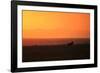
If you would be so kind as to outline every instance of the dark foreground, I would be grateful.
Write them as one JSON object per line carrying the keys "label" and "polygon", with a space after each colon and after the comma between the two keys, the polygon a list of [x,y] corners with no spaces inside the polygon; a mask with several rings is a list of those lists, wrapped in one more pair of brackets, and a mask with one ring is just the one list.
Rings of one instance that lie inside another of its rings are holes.
{"label": "dark foreground", "polygon": [[62,60],[70,60],[85,59],[89,59],[90,57],[90,45],[88,44],[76,44],[75,46],[75,44],[70,46],[66,45],[57,45],[49,46],[51,45],[47,46],[42,46],[44,45],[40,46],[24,46],[23,49],[23,54],[22,61],[25,62],[40,61],[47,61]]}

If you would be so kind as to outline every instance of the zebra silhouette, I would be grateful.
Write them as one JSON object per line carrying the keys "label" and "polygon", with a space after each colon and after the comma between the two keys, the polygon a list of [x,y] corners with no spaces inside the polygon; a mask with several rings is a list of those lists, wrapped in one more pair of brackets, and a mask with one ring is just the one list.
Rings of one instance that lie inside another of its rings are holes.
{"label": "zebra silhouette", "polygon": [[70,46],[74,44],[74,43],[72,40],[71,42],[66,45]]}

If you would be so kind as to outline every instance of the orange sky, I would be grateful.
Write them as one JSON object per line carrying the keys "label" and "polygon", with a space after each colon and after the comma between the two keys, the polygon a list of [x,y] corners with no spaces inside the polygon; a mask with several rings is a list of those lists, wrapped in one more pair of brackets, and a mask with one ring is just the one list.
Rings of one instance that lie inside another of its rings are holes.
{"label": "orange sky", "polygon": [[37,39],[44,38],[89,38],[90,34],[90,14],[86,13],[74,13],[68,12],[70,13],[64,12],[52,12],[36,11],[27,11],[23,10],[22,14],[23,20],[23,39],[34,39],[39,38]]}

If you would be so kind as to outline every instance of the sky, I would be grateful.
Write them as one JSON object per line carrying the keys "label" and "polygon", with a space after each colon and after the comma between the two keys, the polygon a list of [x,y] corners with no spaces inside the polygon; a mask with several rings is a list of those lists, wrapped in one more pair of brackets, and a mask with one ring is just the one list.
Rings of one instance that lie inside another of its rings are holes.
{"label": "sky", "polygon": [[23,39],[42,39],[46,38],[44,39],[48,38],[46,39],[51,38],[89,38],[90,36],[90,14],[88,13],[83,13],[67,12],[53,12],[47,11],[49,12],[45,11],[31,11],[23,10],[22,14],[23,32]]}

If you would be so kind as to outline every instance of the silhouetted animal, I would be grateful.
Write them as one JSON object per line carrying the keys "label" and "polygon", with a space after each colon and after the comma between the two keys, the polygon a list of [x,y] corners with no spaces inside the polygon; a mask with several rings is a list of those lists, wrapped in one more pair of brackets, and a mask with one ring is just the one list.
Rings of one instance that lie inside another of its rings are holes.
{"label": "silhouetted animal", "polygon": [[71,42],[66,45],[70,46],[74,44],[73,40],[72,42]]}

